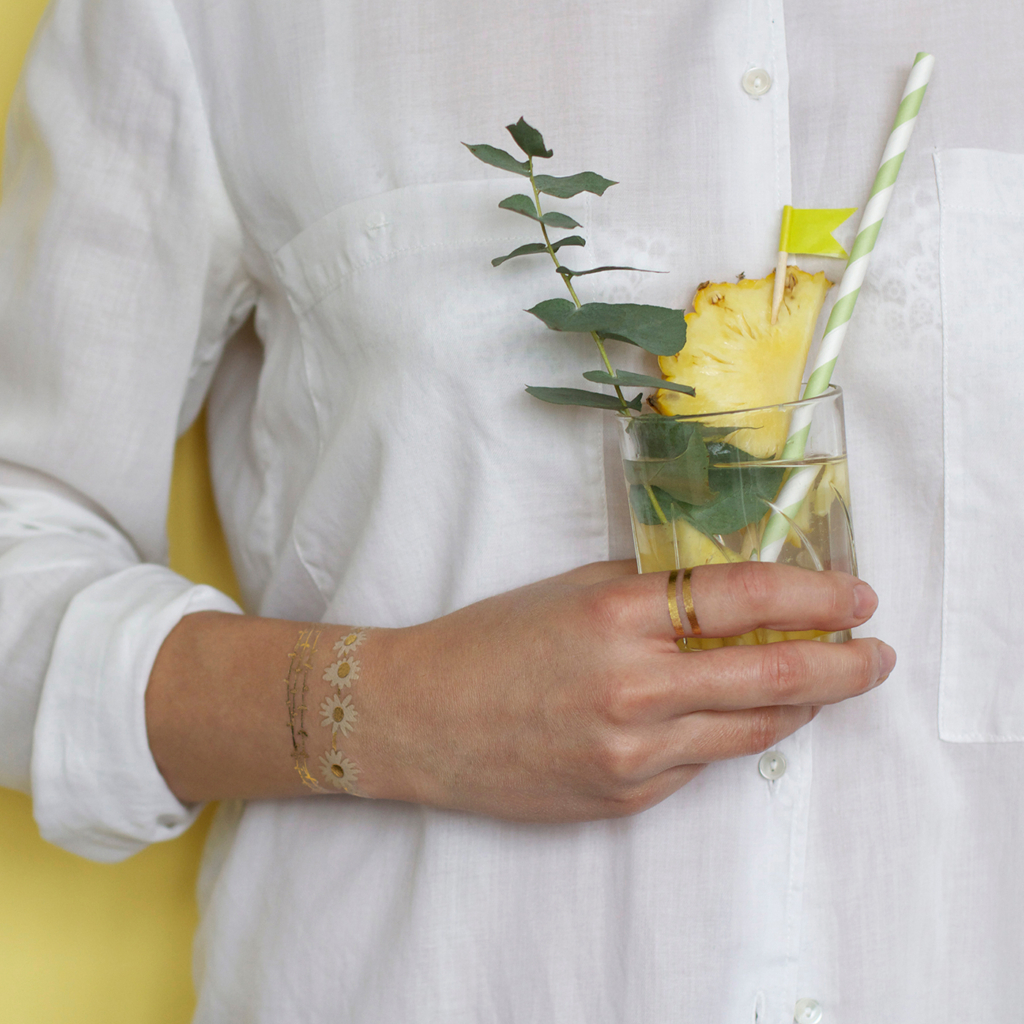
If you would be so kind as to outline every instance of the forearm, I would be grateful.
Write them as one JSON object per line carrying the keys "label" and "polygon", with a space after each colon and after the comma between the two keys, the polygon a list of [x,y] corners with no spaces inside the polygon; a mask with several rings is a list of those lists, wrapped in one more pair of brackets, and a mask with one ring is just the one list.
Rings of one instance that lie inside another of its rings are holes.
{"label": "forearm", "polygon": [[[368,676],[380,677],[381,640],[390,630],[358,631],[347,627],[207,612],[185,616],[164,641],[154,665],[146,695],[146,719],[151,751],[169,787],[184,803],[227,798],[270,798],[309,795],[315,792],[364,792],[359,756],[367,709],[359,697]],[[360,639],[346,648],[345,641],[355,635]]]}

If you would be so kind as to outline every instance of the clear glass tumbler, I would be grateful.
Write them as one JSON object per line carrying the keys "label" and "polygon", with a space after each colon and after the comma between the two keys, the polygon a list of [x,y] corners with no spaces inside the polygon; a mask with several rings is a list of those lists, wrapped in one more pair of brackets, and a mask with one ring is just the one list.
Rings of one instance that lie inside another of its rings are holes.
{"label": "clear glass tumbler", "polygon": [[[650,572],[750,560],[770,560],[820,571],[832,569],[857,574],[850,504],[842,391],[833,385],[819,397],[781,405],[690,416],[663,416],[658,413],[619,417],[621,449],[639,572]],[[743,636],[724,638],[690,638],[679,643],[682,650],[703,650],[722,646],[811,638],[837,642],[849,639],[849,631],[825,634],[818,631],[786,632],[760,628]],[[788,435],[796,427],[807,431],[801,456],[784,455]],[[779,500],[783,486],[798,476],[803,500],[794,508],[792,500]]]}

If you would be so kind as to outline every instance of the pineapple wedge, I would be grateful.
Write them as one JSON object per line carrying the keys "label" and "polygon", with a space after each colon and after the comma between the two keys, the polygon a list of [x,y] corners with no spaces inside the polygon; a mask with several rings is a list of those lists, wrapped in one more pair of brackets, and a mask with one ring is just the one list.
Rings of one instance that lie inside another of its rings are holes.
{"label": "pineapple wedge", "polygon": [[[803,372],[818,317],[830,284],[822,272],[811,275],[794,266],[788,268],[782,306],[776,324],[769,323],[775,272],[762,279],[702,285],[694,297],[694,311],[686,315],[687,339],[684,348],[674,356],[660,357],[659,363],[665,379],[691,385],[697,390],[694,397],[660,389],[653,401],[658,411],[668,415],[689,415],[773,405],[797,400]],[[733,442],[760,457],[775,457],[785,439],[786,423],[780,418],[778,429],[763,427],[758,431],[743,431],[748,437]]]}

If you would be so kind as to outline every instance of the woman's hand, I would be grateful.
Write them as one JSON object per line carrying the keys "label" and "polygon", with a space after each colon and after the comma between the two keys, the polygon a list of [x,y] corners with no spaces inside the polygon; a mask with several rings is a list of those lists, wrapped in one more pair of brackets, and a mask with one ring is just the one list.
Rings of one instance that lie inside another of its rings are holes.
{"label": "woman's hand", "polygon": [[[430,804],[504,818],[539,821],[585,820],[632,814],[657,803],[694,777],[708,762],[760,752],[808,722],[821,706],[864,693],[885,679],[896,661],[893,649],[873,638],[839,644],[793,641],[680,654],[665,599],[667,572],[638,576],[632,562],[597,563],[475,604],[417,628],[373,631],[365,648],[363,676],[359,685],[360,725],[345,746],[362,771],[361,786],[368,795]],[[738,636],[755,628],[838,631],[862,624],[878,604],[872,588],[848,575],[757,563],[699,567],[692,573],[692,594],[704,637]]]}

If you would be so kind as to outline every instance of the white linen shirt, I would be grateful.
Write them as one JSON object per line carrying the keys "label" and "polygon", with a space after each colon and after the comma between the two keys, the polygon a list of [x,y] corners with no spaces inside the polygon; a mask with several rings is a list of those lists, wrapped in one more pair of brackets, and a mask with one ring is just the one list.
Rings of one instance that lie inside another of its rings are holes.
{"label": "white linen shirt", "polygon": [[[931,50],[938,62],[835,376],[845,393],[860,571],[881,596],[869,631],[894,644],[901,661],[883,688],[833,708],[778,745],[788,770],[767,782],[754,756],[715,764],[663,803],[628,820],[529,826],[393,802],[323,799],[224,804],[210,837],[201,883],[197,1022],[439,1022],[812,1022],[1019,1020],[1024,1014],[1023,638],[1019,622],[1024,376],[1024,121],[1019,110],[1024,7],[1014,2],[907,4],[794,0],[562,0],[474,3],[464,0],[56,0],[38,36],[10,120],[0,251],[0,783],[31,790],[42,835],[82,855],[112,861],[185,829],[194,816],[166,788],[148,751],[142,698],[157,648],[183,613],[233,603],[168,571],[164,522],[173,445],[208,395],[215,493],[249,612],[300,619],[401,627],[592,560],[630,554],[623,483],[602,413],[542,405],[523,394],[525,383],[577,385],[596,360],[587,339],[554,335],[522,310],[560,291],[544,261],[488,262],[536,236],[533,223],[495,207],[522,183],[475,161],[459,142],[512,146],[501,126],[524,114],[555,150],[551,174],[591,169],[621,182],[605,195],[556,203],[584,224],[576,267],[623,263],[671,271],[584,279],[584,298],[685,305],[698,283],[771,270],[781,206],[863,206],[914,53]],[[767,71],[771,89],[754,96],[741,83],[750,68]],[[654,370],[645,354],[620,347],[620,367]]]}

